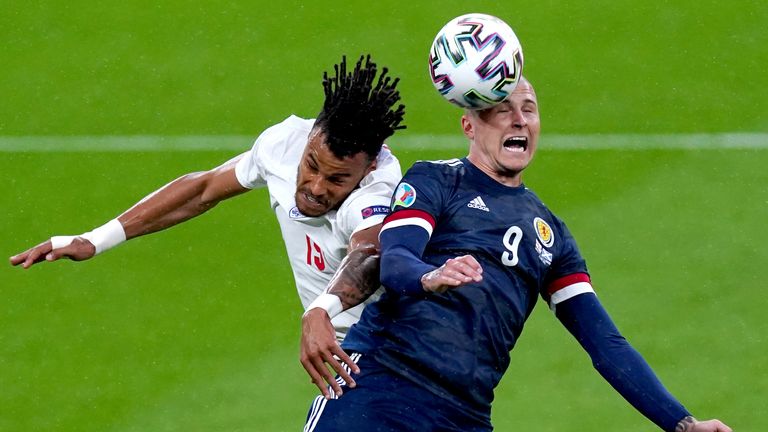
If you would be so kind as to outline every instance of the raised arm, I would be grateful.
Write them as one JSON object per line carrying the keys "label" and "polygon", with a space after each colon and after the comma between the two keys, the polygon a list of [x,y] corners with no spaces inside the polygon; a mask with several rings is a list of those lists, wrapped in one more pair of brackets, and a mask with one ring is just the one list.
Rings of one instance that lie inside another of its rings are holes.
{"label": "raised arm", "polygon": [[235,175],[236,158],[210,171],[187,174],[173,181],[146,197],[112,221],[90,232],[77,236],[56,236],[9,259],[13,266],[20,265],[25,269],[40,261],[55,261],[63,257],[78,261],[88,259],[128,239],[162,230],[204,213],[221,201],[247,191],[238,181]]}
{"label": "raised arm", "polygon": [[667,391],[643,358],[622,336],[601,304],[594,293],[582,293],[556,304],[556,315],[565,327],[569,330],[591,357],[594,366],[603,377],[634,407],[663,430],[670,432],[731,432],[730,428],[717,420],[698,421]]}

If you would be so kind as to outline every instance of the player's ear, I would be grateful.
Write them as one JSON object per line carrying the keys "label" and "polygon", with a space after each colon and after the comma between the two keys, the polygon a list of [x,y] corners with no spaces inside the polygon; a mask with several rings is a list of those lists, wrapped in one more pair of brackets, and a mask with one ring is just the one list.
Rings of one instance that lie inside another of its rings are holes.
{"label": "player's ear", "polygon": [[469,118],[468,114],[465,113],[461,118],[461,122],[462,128],[464,134],[468,139],[473,140],[474,138],[474,130],[472,122]]}
{"label": "player's ear", "polygon": [[376,169],[377,164],[377,160],[375,157],[369,164],[365,172],[364,177],[368,175],[371,172]]}

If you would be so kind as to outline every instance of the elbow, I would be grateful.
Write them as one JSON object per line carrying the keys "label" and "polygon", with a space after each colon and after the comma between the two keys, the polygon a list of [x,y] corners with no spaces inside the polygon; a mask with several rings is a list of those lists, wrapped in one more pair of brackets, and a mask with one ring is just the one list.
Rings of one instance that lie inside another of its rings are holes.
{"label": "elbow", "polygon": [[387,287],[395,287],[401,285],[403,278],[414,270],[403,257],[396,253],[382,254],[380,266],[380,278],[381,284]]}
{"label": "elbow", "polygon": [[392,286],[395,278],[396,273],[393,269],[395,264],[392,259],[390,255],[386,254],[381,257],[380,262],[380,281],[382,285],[387,286]]}
{"label": "elbow", "polygon": [[625,372],[627,368],[631,368],[631,364],[623,361],[631,356],[635,351],[622,335],[614,334],[609,336],[599,345],[587,348],[594,368],[599,372],[604,375],[610,371]]}

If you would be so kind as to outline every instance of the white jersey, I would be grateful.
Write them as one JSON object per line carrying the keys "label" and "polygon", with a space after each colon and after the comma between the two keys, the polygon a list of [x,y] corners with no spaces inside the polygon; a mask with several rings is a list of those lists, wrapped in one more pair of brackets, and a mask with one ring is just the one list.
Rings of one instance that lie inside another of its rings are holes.
{"label": "white jersey", "polygon": [[[353,233],[381,223],[389,210],[391,194],[402,176],[399,162],[384,145],[378,157],[376,169],[367,175],[339,208],[319,217],[309,217],[300,213],[295,202],[295,197],[298,167],[314,121],[292,116],[282,122],[267,129],[256,140],[251,150],[243,154],[235,168],[237,178],[241,185],[250,189],[266,186],[269,192],[271,204],[279,223],[301,302],[305,309],[319,295],[324,291],[347,253],[350,238]],[[341,313],[332,320],[339,339],[343,338],[350,326],[358,320],[363,310],[362,304]],[[378,292],[365,303],[375,300],[379,296]]]}

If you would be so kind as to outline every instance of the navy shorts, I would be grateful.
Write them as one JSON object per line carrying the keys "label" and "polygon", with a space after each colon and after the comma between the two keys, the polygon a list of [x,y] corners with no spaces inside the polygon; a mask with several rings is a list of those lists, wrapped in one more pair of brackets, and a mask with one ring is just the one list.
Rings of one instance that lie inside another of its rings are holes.
{"label": "navy shorts", "polygon": [[318,396],[310,407],[304,432],[373,431],[380,432],[427,431],[486,432],[493,430],[489,422],[456,407],[447,400],[438,396],[408,379],[398,375],[369,357],[354,352],[351,357],[361,369],[361,373],[354,377],[357,384],[356,388],[349,388],[344,381],[337,377],[337,381],[341,384],[343,392],[341,397],[327,400],[322,396]]}

